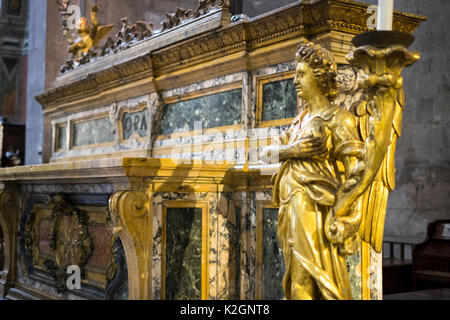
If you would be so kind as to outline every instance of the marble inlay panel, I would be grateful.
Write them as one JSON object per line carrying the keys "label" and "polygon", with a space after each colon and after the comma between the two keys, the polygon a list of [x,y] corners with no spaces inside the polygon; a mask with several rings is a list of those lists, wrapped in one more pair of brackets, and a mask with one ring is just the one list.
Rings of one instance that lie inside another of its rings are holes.
{"label": "marble inlay panel", "polygon": [[382,254],[377,252],[370,246],[370,256],[369,277],[370,299],[373,300],[383,300],[382,289]]}
{"label": "marble inlay panel", "polygon": [[48,218],[42,218],[39,224],[39,254],[43,254],[54,257],[54,251],[50,246],[50,242],[49,237],[52,226],[53,228],[53,223],[49,216]]}
{"label": "marble inlay panel", "polygon": [[241,276],[240,283],[240,299],[256,299],[256,222],[256,209],[255,192],[243,192],[241,195],[242,202],[241,211],[241,249],[240,256],[241,254],[240,269]]}
{"label": "marble inlay panel", "polygon": [[149,125],[148,120],[149,122],[149,113],[148,108],[140,111],[134,112],[124,112],[122,119],[122,129],[123,127],[122,138],[124,140],[128,140],[131,136],[144,137],[147,135],[147,130]]}
{"label": "marble inlay panel", "polygon": [[209,204],[209,218],[208,235],[209,239],[208,266],[208,292],[210,300],[214,300],[218,299],[219,293],[219,273],[220,263],[219,265],[220,245],[218,239],[219,230],[218,229],[218,219],[219,221],[217,197],[215,194],[211,194],[208,198]]}
{"label": "marble inlay panel", "polygon": [[262,121],[268,121],[295,117],[297,114],[297,96],[294,84],[293,83],[293,78],[283,80],[270,82],[263,85],[263,104]]}
{"label": "marble inlay panel", "polygon": [[265,67],[258,69],[254,71],[254,76],[258,77],[270,75],[274,74],[283,73],[289,71],[293,71],[296,69],[296,65],[295,61],[291,61],[291,62],[282,63]]}
{"label": "marble inlay panel", "polygon": [[67,131],[67,125],[60,125],[62,126],[57,126],[57,132],[56,147],[57,151],[59,149],[66,149],[68,136]]}
{"label": "marble inlay panel", "polygon": [[166,257],[165,298],[169,300],[194,300],[201,299],[201,281],[202,233],[202,209],[198,208],[168,208],[166,215]]}
{"label": "marble inlay panel", "polygon": [[115,138],[113,131],[113,127],[111,121],[106,117],[92,120],[74,123],[73,128],[73,146],[85,146],[106,143],[110,142],[114,142]]}
{"label": "marble inlay panel", "polygon": [[162,213],[162,196],[159,194],[154,194],[153,197],[153,229],[152,233],[153,237],[152,245],[153,243],[152,254],[152,296],[153,300],[157,300],[161,299],[161,287],[162,265],[161,261],[162,249],[162,228],[163,224]]}
{"label": "marble inlay panel", "polygon": [[240,228],[239,224],[239,216],[235,209],[231,193],[220,193],[216,212],[217,212],[218,235],[216,239],[218,251],[218,292],[216,298],[221,300],[226,299],[239,299],[238,282],[239,259]]}
{"label": "marble inlay panel", "polygon": [[362,296],[361,281],[362,281],[361,274],[361,252],[360,250],[352,256],[346,256],[347,267],[351,284],[352,296],[354,300],[361,300]]}
{"label": "marble inlay panel", "polygon": [[177,132],[190,131],[194,130],[194,126],[195,122],[200,122],[203,129],[225,126],[233,125],[241,123],[242,89],[236,89],[227,91],[169,104],[166,107],[166,112],[163,118],[161,128],[161,134],[166,135]]}
{"label": "marble inlay panel", "polygon": [[284,261],[282,251],[278,241],[277,231],[278,221],[278,209],[270,208],[263,208],[263,237],[262,241],[263,253],[263,291],[265,300],[279,300],[284,297],[284,293],[281,284],[285,269]]}
{"label": "marble inlay panel", "polygon": [[87,228],[92,239],[93,245],[93,250],[91,255],[87,262],[87,265],[106,271],[111,262],[111,236],[107,230],[105,225],[91,224]]}
{"label": "marble inlay panel", "polygon": [[240,73],[236,73],[222,76],[212,79],[204,80],[187,86],[171,89],[163,92],[163,98],[165,99],[170,97],[179,96],[185,95],[185,94],[197,92],[203,90],[222,86],[228,84],[235,83],[243,81],[244,73],[238,72]]}

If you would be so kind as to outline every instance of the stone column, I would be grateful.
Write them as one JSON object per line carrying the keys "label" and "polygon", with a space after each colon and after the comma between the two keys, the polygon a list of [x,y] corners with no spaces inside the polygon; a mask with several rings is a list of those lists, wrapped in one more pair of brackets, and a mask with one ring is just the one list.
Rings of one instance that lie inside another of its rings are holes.
{"label": "stone column", "polygon": [[27,97],[26,137],[25,158],[25,163],[28,165],[42,163],[43,124],[42,108],[34,97],[44,92],[45,88],[46,60],[46,40],[47,18],[47,0],[34,0],[29,2],[30,9],[29,22],[29,43],[28,66]]}

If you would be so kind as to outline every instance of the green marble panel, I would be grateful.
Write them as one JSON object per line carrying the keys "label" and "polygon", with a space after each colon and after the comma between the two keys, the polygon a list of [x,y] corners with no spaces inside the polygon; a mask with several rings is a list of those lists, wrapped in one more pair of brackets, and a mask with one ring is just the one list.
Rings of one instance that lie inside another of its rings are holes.
{"label": "green marble panel", "polygon": [[262,243],[263,247],[263,264],[264,300],[279,300],[283,298],[284,294],[281,283],[285,270],[285,266],[282,251],[278,241],[277,231],[278,219],[278,209],[266,208],[263,211],[263,239]]}
{"label": "green marble panel", "polygon": [[293,83],[293,78],[284,80],[271,82],[263,85],[263,104],[262,121],[266,121],[282,119],[295,117],[297,114],[297,96],[294,84]]}
{"label": "green marble panel", "polygon": [[144,137],[147,135],[148,121],[149,117],[148,113],[148,109],[146,109],[136,112],[126,112],[123,114],[122,121],[123,134],[122,136],[123,140],[129,139],[131,135],[137,133],[140,137]]}
{"label": "green marble panel", "polygon": [[67,137],[68,139],[67,132],[67,126],[58,126],[57,129],[57,134],[56,149],[66,149],[67,143]]}
{"label": "green marble panel", "polygon": [[198,208],[168,208],[166,214],[166,263],[165,286],[165,298],[168,300],[197,300],[201,299],[201,278],[202,234],[202,209]]}
{"label": "green marble panel", "polygon": [[194,122],[201,121],[203,130],[204,129],[231,125],[241,123],[242,88],[233,90],[222,92],[193,99],[182,101],[167,105],[166,111],[162,121],[161,130],[161,134],[165,135],[177,132],[188,131],[194,130]]}
{"label": "green marble panel", "polygon": [[361,300],[362,294],[361,281],[362,283],[361,274],[361,252],[360,250],[352,256],[347,256],[346,259],[347,267],[351,284],[352,296],[354,300]]}
{"label": "green marble panel", "polygon": [[235,235],[233,243],[229,244],[233,246],[234,253],[236,258],[235,280],[234,278],[235,284],[235,294],[234,299],[239,300],[240,298],[240,279],[241,263],[240,258],[241,251],[240,253],[241,243],[240,239],[241,235],[241,225],[240,227],[241,219],[241,211],[242,211],[241,207],[236,207],[236,216]]}
{"label": "green marble panel", "polygon": [[73,127],[73,146],[85,146],[110,142],[114,142],[113,127],[109,118],[105,117],[83,122],[75,123]]}

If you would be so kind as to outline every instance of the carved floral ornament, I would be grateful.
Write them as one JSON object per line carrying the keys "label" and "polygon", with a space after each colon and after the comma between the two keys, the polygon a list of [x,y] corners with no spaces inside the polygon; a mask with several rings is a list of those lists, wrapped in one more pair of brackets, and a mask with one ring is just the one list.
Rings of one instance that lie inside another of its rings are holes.
{"label": "carved floral ornament", "polygon": [[[81,283],[86,286],[85,292],[90,292],[92,288],[104,290],[105,299],[120,299],[128,289],[127,272],[127,265],[121,240],[113,229],[110,217],[106,217],[106,228],[111,236],[110,248],[111,252],[111,258],[110,263],[106,270],[106,283],[99,283],[86,276],[87,264],[93,253],[94,247],[93,239],[89,233],[88,226],[92,223],[97,224],[96,220],[89,222],[89,213],[91,209],[82,209],[72,204],[66,194],[52,194],[47,196],[45,203],[37,202],[33,200],[29,202],[30,210],[25,210],[20,221],[19,240],[19,251],[26,276],[41,282],[40,271],[49,275],[53,278],[56,291],[61,294],[67,291],[68,266],[75,265],[81,268]],[[39,236],[41,219],[50,219],[51,227],[48,238],[51,252],[43,255],[40,251],[41,241]],[[47,255],[51,254],[52,258]]]}
{"label": "carved floral ornament", "polygon": [[[51,217],[52,227],[49,235],[50,247],[54,252],[55,260],[44,259],[43,263],[45,267],[55,281],[55,286],[58,292],[61,293],[67,290],[66,283],[67,275],[66,270],[70,265],[74,265],[78,266],[82,269],[86,264],[93,251],[93,244],[92,239],[88,232],[88,218],[87,213],[70,204],[69,200],[62,194],[57,194],[53,195],[48,195],[46,206],[50,208],[52,212]],[[39,253],[36,251],[39,245],[39,241],[36,230],[37,207],[35,206],[29,213],[25,215],[22,221],[19,235],[24,262],[26,268],[28,273],[32,272],[34,265],[39,260]]]}
{"label": "carved floral ornament", "polygon": [[[98,6],[95,3],[91,10],[91,24],[86,17],[81,17],[77,33],[81,36],[76,40],[71,39],[68,24],[68,20],[75,12],[69,12],[71,0],[57,0],[62,18],[62,25],[63,33],[69,43],[68,52],[73,56],[61,67],[60,72],[64,73],[79,66],[87,63],[99,56],[104,56],[128,49],[132,44],[149,38],[153,36],[154,25],[150,22],[138,21],[132,24],[127,17],[121,18],[120,21],[121,29],[116,35],[116,40],[109,36],[100,52],[96,52],[96,47],[101,39],[107,36],[107,35],[115,25],[112,24],[99,27],[97,19]],[[166,13],[166,20],[161,23],[161,29],[154,33],[160,33],[180,25],[184,21],[198,18],[206,14],[214,7],[223,8],[230,8],[230,0],[199,0],[197,9],[194,11],[188,9],[176,8],[176,11],[172,13]]]}

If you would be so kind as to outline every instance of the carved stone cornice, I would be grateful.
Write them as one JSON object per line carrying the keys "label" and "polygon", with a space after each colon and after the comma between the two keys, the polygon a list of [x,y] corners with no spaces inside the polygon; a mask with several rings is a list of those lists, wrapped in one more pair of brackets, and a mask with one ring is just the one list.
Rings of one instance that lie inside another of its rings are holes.
{"label": "carved stone cornice", "polygon": [[[328,31],[339,31],[354,34],[358,34],[369,31],[367,24],[367,20],[371,14],[366,12],[368,5],[354,1],[332,0],[318,1],[310,5],[305,7],[304,11],[305,27],[306,34],[311,35],[317,34]],[[394,31],[398,31],[411,34],[426,17],[398,12],[394,12],[394,22],[393,27]]]}
{"label": "carved stone cornice", "polygon": [[[36,98],[46,110],[57,108],[64,102],[80,100],[90,96],[94,96],[106,89],[125,85],[147,77],[167,76],[192,66],[201,64],[240,52],[242,53],[242,66],[248,65],[245,56],[260,48],[285,41],[291,41],[299,38],[301,34],[311,37],[324,33],[334,31],[353,34],[359,34],[368,30],[366,23],[369,16],[367,12],[367,4],[345,0],[321,0],[311,3],[297,2],[266,14],[244,21],[233,23],[223,23],[224,15],[216,9],[198,18],[164,32],[156,37],[141,41],[124,51],[97,59],[96,61],[78,68],[59,77],[56,83],[56,88],[49,90]],[[426,17],[396,12],[394,16],[394,30],[411,33]],[[183,35],[187,30],[196,30],[187,37]],[[280,54],[273,49],[268,55]],[[160,90],[168,89],[163,86],[159,86]]]}
{"label": "carved stone cornice", "polygon": [[[98,93],[99,90],[105,90],[109,88],[115,87],[127,82],[131,82],[152,76],[152,62],[150,56],[146,56],[136,57],[135,59],[109,67],[106,67],[99,71],[94,73],[87,72],[88,75],[85,78],[77,80],[72,83],[57,88],[51,89],[36,98],[41,105],[45,106],[49,104],[56,104],[61,100],[65,100],[69,97],[74,100],[80,99],[88,95]],[[89,66],[88,65],[77,68],[79,69],[86,68]],[[102,60],[97,60],[97,64],[102,64]]]}

